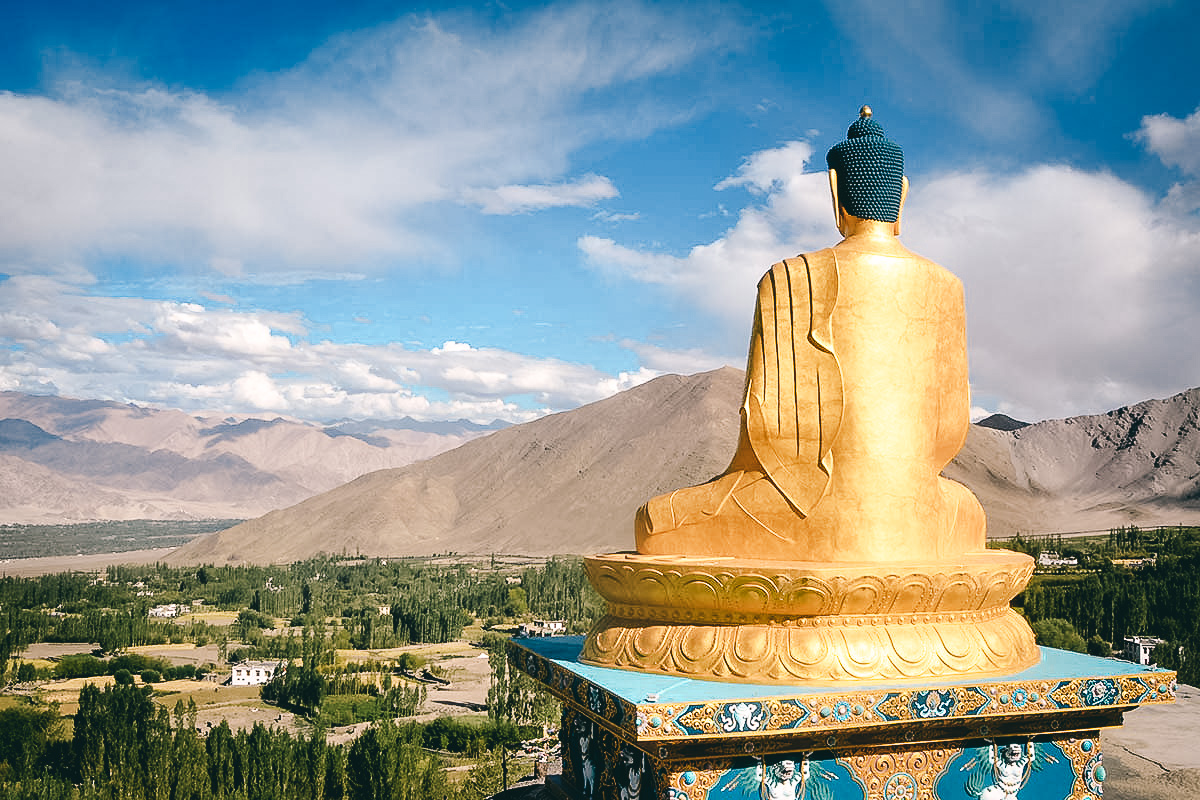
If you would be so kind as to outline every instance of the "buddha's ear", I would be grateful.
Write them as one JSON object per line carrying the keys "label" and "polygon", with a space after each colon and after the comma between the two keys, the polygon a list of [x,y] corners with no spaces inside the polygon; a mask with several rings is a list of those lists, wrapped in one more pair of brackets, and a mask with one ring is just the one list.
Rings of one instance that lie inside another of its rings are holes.
{"label": "buddha's ear", "polygon": [[894,224],[894,235],[899,236],[901,232],[901,219],[904,203],[908,192],[909,184],[906,176],[902,176],[902,187],[901,196],[897,213],[897,218]]}
{"label": "buddha's ear", "polygon": [[835,169],[830,168],[828,172],[832,199],[835,225],[840,232],[845,235],[843,228],[842,210],[839,203],[837,174]]}

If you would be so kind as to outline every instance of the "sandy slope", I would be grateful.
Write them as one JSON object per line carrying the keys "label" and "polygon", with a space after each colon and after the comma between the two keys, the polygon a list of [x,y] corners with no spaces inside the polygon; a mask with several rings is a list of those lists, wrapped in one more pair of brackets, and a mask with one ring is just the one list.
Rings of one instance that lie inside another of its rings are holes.
{"label": "sandy slope", "polygon": [[173,563],[289,562],[321,551],[387,555],[415,555],[452,551],[462,553],[514,552],[536,554],[592,552],[599,549],[632,548],[632,514],[646,498],[684,483],[706,480],[725,466],[737,436],[736,405],[743,381],[741,372],[729,368],[692,377],[668,376],[591,405],[502,430],[410,467],[372,473],[299,504],[193,542],[170,556]]}
{"label": "sandy slope", "polygon": [[[321,552],[404,555],[456,552],[578,553],[631,548],[633,510],[651,496],[706,480],[721,471],[735,448],[743,374],[729,368],[689,377],[666,376],[591,405],[476,438],[478,431],[384,429],[350,436],[294,421],[205,417],[96,401],[77,401],[0,392],[0,522],[54,522],[99,519],[251,517],[251,522],[188,546],[171,558],[180,562],[288,562]],[[1200,388],[1170,398],[1151,400],[1101,415],[1043,422],[1008,432],[973,426],[963,451],[944,472],[975,490],[988,513],[990,536],[1096,530],[1127,524],[1150,525],[1200,522]],[[467,441],[464,445],[415,463],[410,460]]]}
{"label": "sandy slope", "polygon": [[1197,523],[1200,512],[1200,389],[1193,389],[1170,398],[1150,400],[1104,414],[1048,421],[1007,433],[973,426],[966,445],[945,473],[974,489],[988,513],[990,534],[1007,536],[1015,532],[1054,532],[1101,529],[1127,524],[1146,526]]}

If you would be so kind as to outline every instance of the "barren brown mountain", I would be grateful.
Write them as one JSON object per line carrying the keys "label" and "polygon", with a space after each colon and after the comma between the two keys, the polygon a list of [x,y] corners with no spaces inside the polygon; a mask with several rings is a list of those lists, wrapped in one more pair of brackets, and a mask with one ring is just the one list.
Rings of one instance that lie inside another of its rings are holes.
{"label": "barren brown mountain", "polygon": [[972,487],[988,514],[989,536],[1009,536],[1016,532],[1035,533],[1099,530],[1130,524],[1145,526],[1200,523],[1200,387],[1164,399],[1148,400],[1103,414],[1047,421],[1008,431],[973,426],[965,447],[943,473]]}
{"label": "barren brown mountain", "polygon": [[[705,480],[722,471],[735,447],[743,373],[726,368],[689,377],[666,376],[591,405],[496,432],[411,466],[371,473],[299,504],[195,541],[171,555],[173,563],[285,563],[321,552],[390,556],[441,553],[581,553],[632,549],[632,513],[650,496]],[[1148,401],[1103,415],[1045,422],[1006,431],[973,426],[965,448],[945,472],[976,491],[989,514],[989,535],[1075,531],[1127,524],[1200,523],[1200,388],[1163,400]]]}
{"label": "barren brown mountain", "polygon": [[409,428],[353,425],[323,427],[295,421],[196,415],[119,403],[0,392],[0,523],[54,523],[110,519],[247,518],[286,507],[373,470],[407,464],[449,449],[485,432],[477,426],[459,425],[436,431]]}
{"label": "barren brown mountain", "polygon": [[742,372],[727,368],[690,377],[665,376],[602,401],[496,432],[418,464],[367,474],[348,484],[294,506],[200,539],[171,554],[174,563],[285,563],[321,552],[397,556],[444,552],[577,553],[632,547],[632,518],[637,506],[649,496],[681,485],[705,480],[724,467],[737,435],[737,406],[743,380]]}

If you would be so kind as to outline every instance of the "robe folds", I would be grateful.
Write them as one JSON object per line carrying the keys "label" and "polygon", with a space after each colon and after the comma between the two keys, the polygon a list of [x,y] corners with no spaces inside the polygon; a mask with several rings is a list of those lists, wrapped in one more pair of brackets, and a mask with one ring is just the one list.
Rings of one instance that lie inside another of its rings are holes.
{"label": "robe folds", "polygon": [[742,416],[751,448],[763,470],[797,512],[806,517],[827,491],[832,471],[832,448],[843,418],[843,394],[842,375],[833,343],[832,318],[838,295],[837,259],[831,248],[781,261],[770,269],[760,281],[747,367],[747,380]]}

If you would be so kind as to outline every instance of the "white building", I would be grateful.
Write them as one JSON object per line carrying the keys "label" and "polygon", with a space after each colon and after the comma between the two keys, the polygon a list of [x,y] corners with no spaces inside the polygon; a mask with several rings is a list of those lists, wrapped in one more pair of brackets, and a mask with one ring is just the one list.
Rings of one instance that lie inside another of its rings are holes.
{"label": "white building", "polygon": [[1038,563],[1041,566],[1078,566],[1078,560],[1075,556],[1067,557],[1062,557],[1059,553],[1052,551],[1044,551],[1039,554]]}
{"label": "white building", "polygon": [[231,684],[235,686],[246,685],[259,685],[267,683],[273,678],[277,671],[283,672],[286,668],[284,662],[256,661],[246,661],[232,666]]}
{"label": "white building", "polygon": [[157,606],[151,608],[148,613],[150,617],[161,618],[173,618],[179,615],[179,608],[178,604],[166,604]]}
{"label": "white building", "polygon": [[1120,566],[1133,570],[1137,570],[1146,567],[1155,567],[1157,562],[1157,554],[1151,554],[1150,556],[1142,558],[1112,559],[1113,565]]}
{"label": "white building", "polygon": [[1166,641],[1155,637],[1147,637],[1136,636],[1132,637],[1125,637],[1124,642],[1123,655],[1125,659],[1141,665],[1150,665],[1152,652],[1157,645]]}
{"label": "white building", "polygon": [[521,636],[532,637],[545,637],[565,634],[566,630],[564,620],[535,620],[528,623],[522,623],[519,628]]}

